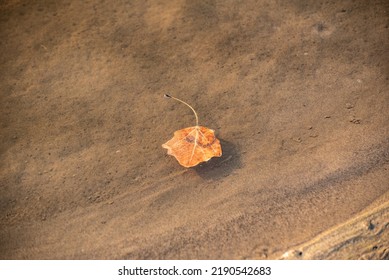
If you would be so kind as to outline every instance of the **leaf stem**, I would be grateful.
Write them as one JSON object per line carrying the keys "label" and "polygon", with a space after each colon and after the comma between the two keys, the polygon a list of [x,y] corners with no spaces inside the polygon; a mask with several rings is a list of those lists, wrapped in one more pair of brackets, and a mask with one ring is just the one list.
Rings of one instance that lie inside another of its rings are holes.
{"label": "leaf stem", "polygon": [[182,100],[167,94],[165,94],[164,97],[169,98],[171,98],[184,104],[190,108],[193,112],[195,116],[196,120],[196,127],[200,126],[199,125],[198,116],[196,112],[193,107],[184,101]]}

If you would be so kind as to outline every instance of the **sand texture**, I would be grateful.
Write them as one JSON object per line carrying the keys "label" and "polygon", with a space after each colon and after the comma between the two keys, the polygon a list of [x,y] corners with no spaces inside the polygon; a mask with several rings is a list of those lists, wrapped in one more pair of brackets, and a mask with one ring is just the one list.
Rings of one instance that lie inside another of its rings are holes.
{"label": "sand texture", "polygon": [[[251,1],[157,1],[75,1],[71,0],[33,1],[5,0],[0,5],[0,259],[269,259],[288,258],[321,259],[388,259],[389,143],[389,1],[277,1],[273,0]],[[193,168],[184,168],[160,146],[173,137],[174,131],[196,125],[191,109],[173,100],[162,97],[166,92],[189,103],[197,110],[200,125],[213,129],[222,146],[223,155]]]}
{"label": "sand texture", "polygon": [[326,259],[389,259],[389,203],[385,203],[384,205],[366,213],[359,215],[355,218],[341,225],[323,233],[311,240],[293,249],[289,250],[282,255],[279,259],[315,259],[319,260]]}

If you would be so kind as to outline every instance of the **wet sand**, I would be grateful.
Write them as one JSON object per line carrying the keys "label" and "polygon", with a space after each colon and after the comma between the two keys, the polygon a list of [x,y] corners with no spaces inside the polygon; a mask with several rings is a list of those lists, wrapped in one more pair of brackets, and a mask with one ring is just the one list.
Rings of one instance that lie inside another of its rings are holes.
{"label": "wet sand", "polygon": [[[0,3],[0,214],[0,259],[222,259],[333,258],[337,259],[388,258],[389,144],[389,37],[387,1],[243,1],[122,1],[27,1],[9,0]],[[161,147],[177,130],[194,125],[195,120],[191,111],[181,104],[162,98],[166,92],[188,102],[197,110],[201,125],[214,129],[222,145],[224,155],[194,168],[185,169]],[[346,240],[359,240],[353,244]]]}
{"label": "wet sand", "polygon": [[389,203],[387,202],[382,205],[359,215],[347,222],[322,233],[313,239],[285,252],[279,259],[314,259],[318,260],[335,259],[375,259],[373,260],[389,259],[389,232],[388,228],[389,214]]}

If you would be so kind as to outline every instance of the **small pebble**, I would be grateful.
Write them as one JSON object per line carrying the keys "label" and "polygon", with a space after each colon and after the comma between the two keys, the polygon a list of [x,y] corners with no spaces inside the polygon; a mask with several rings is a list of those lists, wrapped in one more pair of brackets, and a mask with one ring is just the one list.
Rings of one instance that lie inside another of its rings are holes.
{"label": "small pebble", "polygon": [[356,124],[360,124],[361,123],[361,119],[357,118],[354,116],[350,116],[349,118],[349,122]]}
{"label": "small pebble", "polygon": [[361,122],[361,120],[356,118],[354,118],[349,121],[355,124],[360,124]]}
{"label": "small pebble", "polygon": [[300,143],[302,142],[302,140],[299,136],[298,138],[293,138],[293,141]]}

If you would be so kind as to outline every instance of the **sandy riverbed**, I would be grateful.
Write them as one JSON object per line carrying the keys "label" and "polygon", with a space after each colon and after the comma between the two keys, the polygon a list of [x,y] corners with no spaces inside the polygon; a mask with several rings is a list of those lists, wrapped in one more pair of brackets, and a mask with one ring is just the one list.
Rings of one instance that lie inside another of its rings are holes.
{"label": "sandy riverbed", "polygon": [[[0,3],[0,138],[0,259],[254,259],[278,258],[294,248],[309,258],[388,258],[388,237],[387,204],[389,200],[389,54],[388,4],[384,1],[82,1],[27,1],[9,0]],[[181,104],[162,98],[168,92],[186,101],[197,109],[201,124],[215,130],[223,148],[223,156],[195,168],[184,169],[161,146],[179,129],[194,125],[194,118],[190,110]],[[356,246],[335,254],[314,254],[313,250],[334,252],[334,231],[367,236],[354,228],[364,223],[370,233],[362,251]],[[327,232],[330,242],[319,242]]]}

